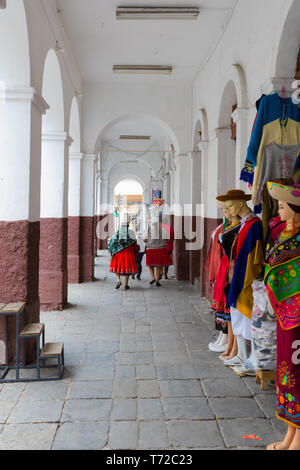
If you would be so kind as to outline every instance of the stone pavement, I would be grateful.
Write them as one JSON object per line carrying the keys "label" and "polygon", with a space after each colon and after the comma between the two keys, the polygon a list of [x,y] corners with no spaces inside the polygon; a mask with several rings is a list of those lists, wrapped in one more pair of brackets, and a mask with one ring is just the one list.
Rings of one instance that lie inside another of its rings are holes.
{"label": "stone pavement", "polygon": [[[65,341],[65,370],[63,380],[55,382],[7,384],[0,386],[0,449],[48,450],[171,449],[257,449],[281,438],[286,426],[275,419],[275,386],[263,392],[252,377],[240,378],[222,364],[217,355],[208,351],[207,346],[215,334],[212,317],[207,303],[188,282],[164,281],[161,288],[149,286],[149,273],[144,269],[143,281],[131,281],[131,291],[115,290],[115,277],[108,273],[108,259],[104,251],[96,260],[96,283],[69,286],[70,307],[63,312],[50,312],[41,314],[41,319],[46,325],[46,341]],[[259,436],[261,441],[242,439],[251,434]]]}

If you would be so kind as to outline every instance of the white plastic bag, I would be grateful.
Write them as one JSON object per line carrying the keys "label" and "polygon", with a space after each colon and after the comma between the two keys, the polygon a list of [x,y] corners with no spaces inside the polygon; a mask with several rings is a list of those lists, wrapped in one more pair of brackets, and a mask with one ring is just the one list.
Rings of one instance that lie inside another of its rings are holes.
{"label": "white plastic bag", "polygon": [[266,288],[263,281],[256,281],[252,284],[254,304],[252,316],[252,332],[254,351],[257,367],[260,370],[276,370],[277,352],[277,327],[276,318],[272,312],[273,311],[268,311],[268,298]]}

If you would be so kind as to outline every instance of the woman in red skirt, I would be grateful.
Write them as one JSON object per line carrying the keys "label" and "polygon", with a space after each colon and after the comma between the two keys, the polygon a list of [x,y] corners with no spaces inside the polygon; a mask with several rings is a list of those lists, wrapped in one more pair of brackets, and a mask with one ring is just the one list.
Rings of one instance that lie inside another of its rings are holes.
{"label": "woman in red skirt", "polygon": [[[170,236],[167,230],[163,225],[161,221],[159,221],[151,225],[148,232],[148,236],[146,246],[146,264],[149,268],[152,281],[151,279],[150,285],[156,284],[157,288],[161,286],[160,281],[162,274],[163,268],[172,265],[172,261],[170,256],[167,250],[167,246],[169,242]],[[154,272],[156,267],[156,273]]]}
{"label": "woman in red skirt", "polygon": [[118,289],[122,286],[121,280],[121,276],[125,276],[125,282],[124,287],[126,291],[130,288],[128,284],[130,275],[135,275],[138,271],[136,261],[136,256],[138,252],[138,248],[135,236],[133,231],[129,230],[129,225],[127,222],[122,224],[120,229],[117,231],[109,242],[108,248],[112,256],[110,266],[110,272],[116,273],[117,281],[116,289]]}

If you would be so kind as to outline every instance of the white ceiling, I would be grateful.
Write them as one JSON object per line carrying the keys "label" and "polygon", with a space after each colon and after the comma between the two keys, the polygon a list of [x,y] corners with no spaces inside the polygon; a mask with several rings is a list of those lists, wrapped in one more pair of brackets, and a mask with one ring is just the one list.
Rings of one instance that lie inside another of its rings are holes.
{"label": "white ceiling", "polygon": [[[71,43],[83,80],[96,82],[141,80],[141,77],[132,75],[117,75],[112,72],[113,65],[170,65],[174,67],[173,76],[153,77],[143,77],[144,80],[158,80],[193,79],[202,63],[206,60],[220,36],[231,14],[235,0],[196,0],[192,1],[180,0],[130,0],[56,0],[61,19]],[[115,13],[117,6],[139,6],[191,6],[200,8],[200,15],[196,21],[164,20],[146,20],[117,21]]]}

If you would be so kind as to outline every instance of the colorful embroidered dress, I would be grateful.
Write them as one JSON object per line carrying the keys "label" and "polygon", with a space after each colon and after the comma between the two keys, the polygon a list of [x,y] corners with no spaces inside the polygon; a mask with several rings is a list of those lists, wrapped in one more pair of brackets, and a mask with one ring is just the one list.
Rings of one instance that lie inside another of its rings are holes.
{"label": "colorful embroidered dress", "polygon": [[262,153],[265,146],[274,142],[280,145],[297,145],[300,140],[300,110],[297,105],[293,104],[291,97],[286,99],[280,97],[277,93],[273,93],[264,97],[261,102],[254,126],[249,145],[245,164],[241,174],[241,180],[253,185],[254,201],[256,198],[256,193],[258,189],[258,181],[260,176],[262,157]]}
{"label": "colorful embroidered dress", "polygon": [[300,232],[293,236],[289,231],[285,230],[281,234],[273,246],[270,242],[267,248],[266,261],[265,282],[270,302],[278,319],[277,330],[277,404],[276,413],[278,418],[295,427],[300,429]]}
{"label": "colorful embroidered dress", "polygon": [[243,315],[250,319],[252,318],[253,302],[253,296],[252,285],[253,281],[257,279],[263,269],[264,257],[262,245],[262,224],[260,219],[251,212],[249,215],[241,220],[241,228],[237,240],[235,256],[235,264],[233,277],[229,294],[229,305],[237,310]]}

